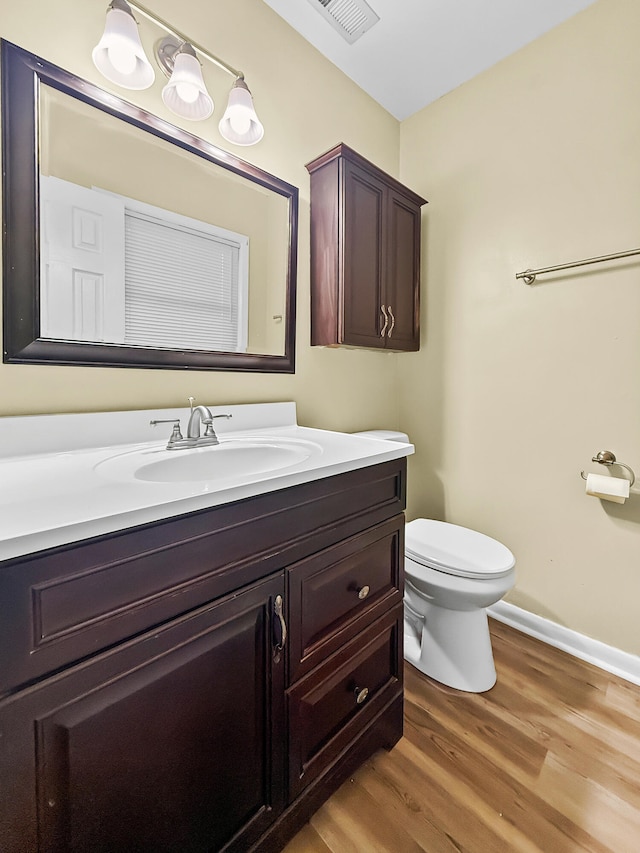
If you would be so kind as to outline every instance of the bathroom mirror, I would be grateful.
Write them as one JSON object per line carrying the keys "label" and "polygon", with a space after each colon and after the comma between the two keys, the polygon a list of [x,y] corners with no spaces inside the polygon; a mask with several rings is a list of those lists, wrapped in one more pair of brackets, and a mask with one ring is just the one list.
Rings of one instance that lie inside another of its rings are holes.
{"label": "bathroom mirror", "polygon": [[298,193],[297,188],[181,129],[3,40],[2,44],[3,250],[4,361],[8,363],[44,363],[293,373],[294,369]]}

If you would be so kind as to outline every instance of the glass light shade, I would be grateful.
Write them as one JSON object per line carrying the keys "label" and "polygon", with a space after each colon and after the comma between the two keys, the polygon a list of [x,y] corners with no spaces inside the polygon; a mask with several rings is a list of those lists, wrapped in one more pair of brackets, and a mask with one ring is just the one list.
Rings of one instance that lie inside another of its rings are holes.
{"label": "glass light shade", "polygon": [[243,79],[238,77],[230,92],[228,104],[224,114],[219,124],[219,131],[226,140],[237,145],[253,145],[260,141],[264,134],[264,129],[258,118],[254,108],[251,93]]}
{"label": "glass light shade", "polygon": [[93,62],[106,79],[124,88],[140,90],[148,88],[153,84],[155,77],[154,71],[146,56],[140,40],[136,21],[130,13],[119,8],[111,8],[107,14],[104,33],[92,53]]}
{"label": "glass light shade", "polygon": [[212,114],[214,107],[214,103],[207,91],[202,75],[200,63],[196,57],[187,52],[178,52],[175,57],[173,72],[169,81],[162,91],[162,100],[171,111],[184,118],[191,120],[204,120]]}

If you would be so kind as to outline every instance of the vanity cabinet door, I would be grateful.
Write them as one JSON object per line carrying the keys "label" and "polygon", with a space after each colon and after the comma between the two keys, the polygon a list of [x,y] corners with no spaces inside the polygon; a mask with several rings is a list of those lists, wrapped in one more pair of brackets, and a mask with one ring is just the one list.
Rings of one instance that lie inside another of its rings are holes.
{"label": "vanity cabinet door", "polygon": [[186,853],[215,850],[246,851],[282,811],[284,804],[284,660],[276,650],[278,621],[274,616],[276,596],[284,594],[283,577],[280,573],[241,592],[204,607],[4,701],[0,709],[0,761],[4,786],[11,778],[11,790],[0,791],[0,831],[3,853],[72,853],[130,851],[141,853]]}

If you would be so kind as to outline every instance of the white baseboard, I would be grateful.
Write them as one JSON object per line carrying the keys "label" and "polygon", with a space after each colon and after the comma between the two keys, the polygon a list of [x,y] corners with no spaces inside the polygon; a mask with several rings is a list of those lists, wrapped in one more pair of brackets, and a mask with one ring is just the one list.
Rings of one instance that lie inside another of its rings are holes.
{"label": "white baseboard", "polygon": [[488,615],[495,619],[581,659],[637,685],[640,685],[640,657],[625,652],[584,635],[504,601],[500,601],[488,608]]}

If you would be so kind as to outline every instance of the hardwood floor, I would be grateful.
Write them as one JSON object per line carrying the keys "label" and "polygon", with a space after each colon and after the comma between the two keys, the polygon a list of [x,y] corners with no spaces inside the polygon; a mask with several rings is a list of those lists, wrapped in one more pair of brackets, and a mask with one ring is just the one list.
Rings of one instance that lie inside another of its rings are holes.
{"label": "hardwood floor", "polygon": [[435,683],[405,663],[405,735],[392,751],[378,753],[344,784],[286,847],[284,853],[501,853],[592,851],[596,853],[638,853],[640,849],[640,688],[497,622],[490,621],[498,679],[496,686],[486,694],[464,694]]}

